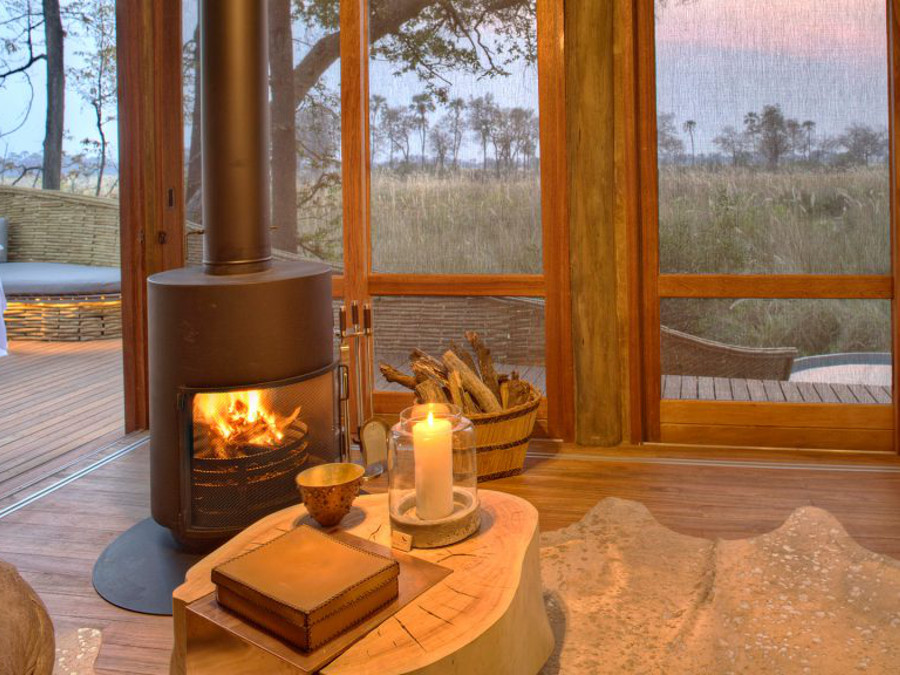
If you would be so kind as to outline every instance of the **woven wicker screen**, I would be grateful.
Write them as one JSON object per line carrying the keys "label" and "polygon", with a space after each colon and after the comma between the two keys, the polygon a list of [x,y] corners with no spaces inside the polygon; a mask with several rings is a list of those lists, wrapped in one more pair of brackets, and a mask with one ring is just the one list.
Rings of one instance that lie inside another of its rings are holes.
{"label": "woven wicker screen", "polygon": [[119,203],[113,200],[25,188],[0,186],[0,213],[9,220],[9,262],[54,262],[113,267],[120,266],[119,227]]}

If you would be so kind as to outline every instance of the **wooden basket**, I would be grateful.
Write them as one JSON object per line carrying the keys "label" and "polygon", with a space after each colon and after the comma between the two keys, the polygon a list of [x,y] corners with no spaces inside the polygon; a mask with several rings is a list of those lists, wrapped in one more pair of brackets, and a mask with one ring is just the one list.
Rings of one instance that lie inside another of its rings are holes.
{"label": "wooden basket", "polygon": [[538,408],[542,398],[541,392],[529,382],[531,394],[527,402],[497,413],[485,413],[468,415],[476,429],[477,467],[479,482],[520,474],[524,467],[525,456],[537,417]]}

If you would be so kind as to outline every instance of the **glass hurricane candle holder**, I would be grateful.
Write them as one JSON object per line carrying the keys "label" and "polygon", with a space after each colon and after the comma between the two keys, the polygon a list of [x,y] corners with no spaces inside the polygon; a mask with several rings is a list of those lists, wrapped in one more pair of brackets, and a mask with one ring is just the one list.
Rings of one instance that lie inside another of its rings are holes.
{"label": "glass hurricane candle holder", "polygon": [[389,508],[394,545],[400,548],[430,548],[446,546],[464,539],[478,530],[480,523],[478,499],[475,431],[472,422],[463,416],[459,408],[451,405],[430,403],[409,407],[401,413],[399,421],[391,430],[388,452]]}

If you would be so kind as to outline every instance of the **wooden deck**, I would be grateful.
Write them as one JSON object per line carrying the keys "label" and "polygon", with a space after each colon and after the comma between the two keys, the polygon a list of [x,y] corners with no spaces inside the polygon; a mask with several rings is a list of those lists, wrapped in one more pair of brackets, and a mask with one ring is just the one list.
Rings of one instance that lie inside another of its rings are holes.
{"label": "wooden deck", "polygon": [[[795,508],[811,504],[829,510],[862,546],[900,559],[900,464],[880,461],[841,466],[833,456],[824,455],[818,464],[805,468],[795,463],[779,467],[770,462],[749,463],[683,462],[674,457],[655,457],[652,451],[601,451],[534,442],[526,474],[484,485],[522,496],[539,508],[542,529],[552,530],[576,521],[601,498],[614,496],[643,502],[663,525],[683,533],[701,537],[744,538],[776,529]],[[0,558],[15,564],[42,597],[52,615],[58,637],[85,626],[101,629],[103,641],[96,671],[99,675],[167,673],[172,639],[172,619],[130,613],[107,604],[92,591],[91,571],[96,558],[114,537],[149,514],[149,452],[145,445],[13,513],[0,519]]]}
{"label": "wooden deck", "polygon": [[852,385],[829,383],[764,380],[662,375],[662,395],[663,399],[686,400],[772,402],[871,404],[890,404],[892,399],[890,387],[870,385]]}
{"label": "wooden deck", "polygon": [[11,341],[9,347],[9,355],[0,359],[0,498],[77,458],[117,439],[124,434],[124,424],[121,340],[83,342],[47,342]]}

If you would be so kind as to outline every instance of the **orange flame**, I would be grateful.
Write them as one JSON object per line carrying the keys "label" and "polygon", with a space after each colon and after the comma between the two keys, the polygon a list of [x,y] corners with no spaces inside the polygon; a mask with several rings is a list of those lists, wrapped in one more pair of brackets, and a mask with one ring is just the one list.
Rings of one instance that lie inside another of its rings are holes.
{"label": "orange flame", "polygon": [[246,446],[263,447],[276,445],[284,439],[284,432],[299,415],[299,407],[289,416],[278,415],[264,402],[261,390],[246,390],[230,392],[197,394],[194,398],[194,421],[207,427],[211,455],[217,457],[232,457],[246,455]]}

